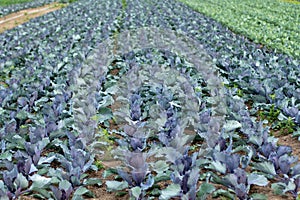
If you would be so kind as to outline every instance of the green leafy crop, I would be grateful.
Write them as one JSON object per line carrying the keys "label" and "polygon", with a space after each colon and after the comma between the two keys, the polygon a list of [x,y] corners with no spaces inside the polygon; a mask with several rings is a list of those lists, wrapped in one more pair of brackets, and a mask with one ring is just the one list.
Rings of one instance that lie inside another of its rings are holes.
{"label": "green leafy crop", "polygon": [[236,33],[244,35],[253,41],[267,46],[298,58],[300,57],[299,40],[300,42],[299,33],[299,6],[294,4],[289,4],[285,2],[270,0],[263,1],[259,0],[247,0],[245,1],[233,0],[178,0],[185,3],[194,9],[222,23]]}

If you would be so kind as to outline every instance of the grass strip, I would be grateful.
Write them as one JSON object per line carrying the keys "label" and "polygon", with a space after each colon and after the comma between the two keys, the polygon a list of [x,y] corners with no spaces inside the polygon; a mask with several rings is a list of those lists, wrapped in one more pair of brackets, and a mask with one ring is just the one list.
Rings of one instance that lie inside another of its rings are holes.
{"label": "grass strip", "polygon": [[31,2],[35,0],[1,0],[0,2],[0,6],[6,6],[15,4],[24,3]]}

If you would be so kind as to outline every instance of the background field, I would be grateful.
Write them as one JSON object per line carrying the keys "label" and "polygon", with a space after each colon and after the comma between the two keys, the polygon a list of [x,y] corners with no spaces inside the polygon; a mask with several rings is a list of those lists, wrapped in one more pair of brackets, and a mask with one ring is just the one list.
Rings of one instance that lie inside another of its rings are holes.
{"label": "background field", "polygon": [[299,44],[300,38],[300,4],[296,1],[289,1],[289,2],[274,0],[267,0],[263,1],[259,0],[246,0],[242,1],[236,0],[180,0],[199,12],[213,18],[229,28],[236,33],[244,35],[256,43],[260,43],[269,47],[299,58],[300,56],[300,48]]}

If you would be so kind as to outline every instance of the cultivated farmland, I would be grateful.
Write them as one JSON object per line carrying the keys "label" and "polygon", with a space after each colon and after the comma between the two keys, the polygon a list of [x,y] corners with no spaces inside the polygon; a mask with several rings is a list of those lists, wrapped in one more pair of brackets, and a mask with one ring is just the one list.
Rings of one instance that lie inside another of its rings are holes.
{"label": "cultivated farmland", "polygon": [[[37,18],[0,34],[0,134],[1,144],[0,167],[0,199],[53,199],[57,200],[74,199],[271,199],[298,199],[300,184],[299,142],[300,132],[300,107],[299,4],[273,1],[246,1],[242,3],[234,0],[220,1],[128,0],[97,1],[93,0],[78,0],[63,8]],[[15,7],[25,8],[39,6],[45,1],[34,1],[30,4],[19,4]],[[2,16],[14,11],[14,6],[0,8]]]}

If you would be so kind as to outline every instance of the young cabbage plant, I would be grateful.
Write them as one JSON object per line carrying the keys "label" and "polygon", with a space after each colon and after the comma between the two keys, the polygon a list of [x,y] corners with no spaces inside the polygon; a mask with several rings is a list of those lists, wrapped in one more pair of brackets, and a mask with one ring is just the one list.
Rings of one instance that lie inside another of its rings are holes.
{"label": "young cabbage plant", "polygon": [[171,176],[171,180],[176,184],[180,184],[181,190],[181,191],[180,195],[182,199],[192,199],[190,200],[196,199],[196,196],[197,186],[200,170],[196,165],[197,152],[196,154],[195,152],[192,156],[188,156],[187,153],[180,159],[176,160],[174,166],[170,167],[174,169],[174,171]]}
{"label": "young cabbage plant", "polygon": [[59,186],[58,187],[54,186],[50,186],[50,188],[52,192],[52,196],[53,196],[55,200],[62,200],[69,199],[71,195],[74,191],[74,190],[71,183],[65,180],[62,180],[59,184]]}
{"label": "young cabbage plant", "polygon": [[18,171],[18,167],[15,165],[10,171],[6,170],[7,171],[2,172],[3,177],[3,181],[0,189],[6,194],[3,194],[4,198],[8,197],[10,199],[17,199],[23,194],[29,191],[28,186],[29,188],[29,182],[28,177],[24,176],[21,172]]}
{"label": "young cabbage plant", "polygon": [[189,146],[194,137],[190,135],[185,135],[183,132],[186,124],[178,123],[176,126],[174,137],[169,139],[169,141],[165,147],[160,150],[161,154],[165,156],[166,160],[171,163],[169,169],[171,172],[171,179],[173,183],[173,186],[171,186],[162,191],[160,199],[164,199],[174,197],[179,197],[182,199],[196,199],[196,195],[198,179],[200,170],[198,166],[196,166],[196,162],[198,153],[194,153],[188,156]]}
{"label": "young cabbage plant", "polygon": [[[146,161],[148,154],[137,150],[134,152],[127,150],[116,150],[115,152],[118,156],[123,162],[127,166],[124,168],[119,168],[117,171],[120,177],[125,181],[127,186],[131,189],[131,196],[138,200],[143,199],[146,194],[146,191],[151,188],[154,183],[154,179],[150,173],[148,164]],[[121,185],[125,185],[121,182],[115,181],[109,181],[105,183],[107,184],[109,190],[114,190],[125,189],[119,186]]]}
{"label": "young cabbage plant", "polygon": [[238,198],[241,200],[249,199],[252,197],[249,194],[250,189],[251,185],[266,186],[269,182],[265,176],[254,173],[247,173],[244,169],[238,168],[237,168],[232,172],[234,173],[229,173],[225,175],[225,176],[221,178],[216,175],[213,176],[213,180],[216,182],[221,184],[233,190]]}
{"label": "young cabbage plant", "polygon": [[147,132],[147,129],[146,124],[142,123],[135,123],[137,124],[127,125],[126,125],[123,127],[124,131],[124,136],[125,138],[121,141],[123,147],[125,145],[129,148],[127,149],[132,149],[132,151],[138,151],[136,150],[143,151],[147,146],[147,140],[149,136],[149,129]]}

